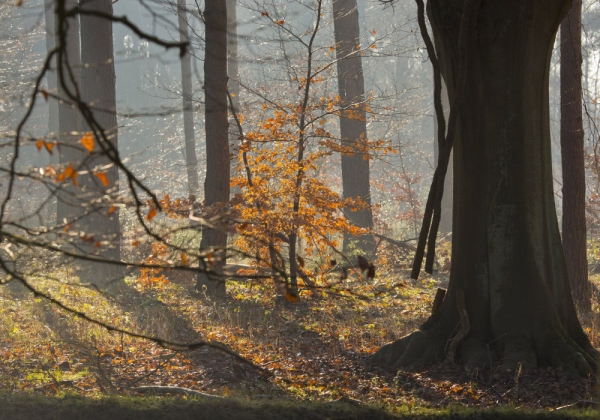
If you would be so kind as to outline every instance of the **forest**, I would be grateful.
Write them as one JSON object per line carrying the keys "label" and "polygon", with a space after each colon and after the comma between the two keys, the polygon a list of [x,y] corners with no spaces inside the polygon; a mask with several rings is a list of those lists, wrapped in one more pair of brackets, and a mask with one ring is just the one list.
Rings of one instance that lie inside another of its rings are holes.
{"label": "forest", "polygon": [[600,418],[600,1],[586,0],[0,0],[0,248],[0,419],[311,419]]}

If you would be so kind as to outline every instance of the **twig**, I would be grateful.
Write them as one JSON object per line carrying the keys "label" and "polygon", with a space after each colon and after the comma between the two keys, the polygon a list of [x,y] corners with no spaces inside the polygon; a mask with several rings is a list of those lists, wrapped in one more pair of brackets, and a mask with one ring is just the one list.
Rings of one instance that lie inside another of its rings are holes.
{"label": "twig", "polygon": [[138,387],[130,388],[130,390],[137,393],[172,394],[184,395],[189,396],[191,395],[196,396],[200,396],[210,398],[223,398],[225,397],[205,393],[187,388],[174,386],[140,386]]}

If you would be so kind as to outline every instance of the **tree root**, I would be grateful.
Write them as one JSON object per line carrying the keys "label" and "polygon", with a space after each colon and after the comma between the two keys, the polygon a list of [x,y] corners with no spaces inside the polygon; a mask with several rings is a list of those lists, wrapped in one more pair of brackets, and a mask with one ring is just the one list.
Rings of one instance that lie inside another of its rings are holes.
{"label": "tree root", "polygon": [[473,335],[469,336],[471,329],[463,290],[456,290],[456,306],[459,322],[458,330],[455,335],[448,318],[441,314],[442,310],[435,310],[430,319],[423,324],[420,329],[394,342],[383,345],[372,358],[372,362],[392,369],[405,368],[411,369],[442,361],[446,358],[453,362],[461,362],[469,372],[480,371],[492,366],[496,360],[501,359],[500,369],[507,370],[533,369],[542,366],[562,367],[567,370],[585,377],[595,372],[600,367],[600,359],[598,351],[594,349],[582,348],[561,329],[554,330],[549,326],[547,331],[539,330],[529,334],[513,335],[504,334],[488,343]]}

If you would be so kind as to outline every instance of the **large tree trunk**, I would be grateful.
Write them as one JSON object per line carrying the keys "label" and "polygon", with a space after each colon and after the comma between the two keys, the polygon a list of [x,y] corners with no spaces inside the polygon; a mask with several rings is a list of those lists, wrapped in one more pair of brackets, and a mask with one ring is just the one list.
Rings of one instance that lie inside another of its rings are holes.
{"label": "large tree trunk", "polygon": [[560,39],[561,61],[560,71],[561,89],[561,141],[563,186],[562,190],[563,198],[562,237],[568,274],[574,299],[580,308],[586,311],[591,311],[591,286],[588,280],[585,201],[586,197],[584,159],[584,134],[582,116],[582,96],[581,73],[582,58],[581,45],[581,14],[582,4],[581,0],[574,0],[572,7],[561,25]]}
{"label": "large tree trunk", "polygon": [[[190,197],[196,197],[199,187],[197,161],[195,144],[193,106],[192,93],[193,93],[192,84],[191,55],[187,49],[185,54],[180,58],[181,64],[182,90],[185,145],[185,153],[188,183],[188,189]],[[189,42],[187,12],[186,0],[177,0],[178,20],[180,42]]]}
{"label": "large tree trunk", "polygon": [[572,299],[555,210],[550,145],[549,100],[549,70],[554,39],[559,25],[571,4],[571,0],[486,0],[470,16],[466,49],[459,49],[458,36],[464,1],[429,0],[428,8],[443,76],[447,83],[451,104],[458,88],[459,51],[468,51],[464,76],[466,82],[459,110],[459,121],[454,153],[454,216],[451,275],[448,291],[442,305],[417,332],[381,348],[375,357],[376,362],[395,367],[422,365],[444,359],[447,344],[470,370],[484,368],[493,356],[503,360],[502,368],[546,366],[561,366],[584,375],[598,368],[598,355],[580,326]]}
{"label": "large tree trunk", "polygon": [[[209,210],[214,210],[210,216],[219,216],[216,206],[224,205],[229,201],[230,187],[230,169],[227,104],[227,23],[226,0],[216,0],[206,2],[204,15],[206,24],[204,73],[205,81],[205,111],[206,153],[205,204]],[[212,229],[203,227],[200,249],[205,252],[212,249],[216,258],[216,263],[209,273],[199,273],[197,285],[197,290],[201,292],[205,289],[208,294],[215,296],[223,296],[225,292],[225,282],[221,275],[225,260],[225,250],[227,243],[227,231],[223,228]]]}
{"label": "large tree trunk", "polygon": [[[342,107],[351,111],[354,116],[350,118],[343,113],[340,119],[341,145],[354,148],[357,152],[353,153],[342,153],[341,157],[343,192],[343,198],[359,198],[367,203],[367,208],[357,211],[345,210],[346,217],[354,224],[360,227],[369,229],[373,228],[373,220],[371,206],[369,161],[363,153],[358,152],[358,146],[367,139],[366,116],[363,109],[364,101],[364,79],[360,51],[356,50],[360,43],[360,36],[359,19],[356,0],[334,0],[333,4],[338,80],[339,93]],[[369,234],[358,238],[345,235],[343,249],[347,251],[351,242],[355,242],[358,249],[365,253],[373,252],[375,243],[373,236]],[[358,108],[353,107],[358,103]]]}
{"label": "large tree trunk", "polygon": [[[81,74],[81,94],[84,101],[93,107],[92,113],[86,119],[86,129],[94,132],[96,140],[95,153],[86,158],[84,170],[105,172],[108,179],[108,185],[104,186],[98,177],[91,174],[80,176],[81,197],[87,205],[88,215],[82,219],[79,229],[85,233],[88,241],[82,241],[82,248],[107,260],[120,261],[120,243],[121,237],[118,208],[109,215],[108,204],[101,198],[118,194],[118,169],[112,162],[118,158],[118,148],[115,88],[116,88],[113,47],[112,23],[109,19],[82,14],[80,18],[81,28],[81,59],[83,64]],[[101,286],[123,279],[123,272],[120,266],[104,263],[94,263],[80,262],[78,271],[82,280],[93,282]],[[112,15],[112,0],[80,0],[81,9],[98,11]],[[89,237],[94,237],[93,243],[89,243]]]}

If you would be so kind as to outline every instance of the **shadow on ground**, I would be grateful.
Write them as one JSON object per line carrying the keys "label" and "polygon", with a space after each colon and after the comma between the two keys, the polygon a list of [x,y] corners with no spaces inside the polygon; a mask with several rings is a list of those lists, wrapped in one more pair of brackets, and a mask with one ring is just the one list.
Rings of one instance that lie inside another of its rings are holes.
{"label": "shadow on ground", "polygon": [[598,411],[586,410],[561,412],[529,411],[518,409],[490,410],[469,410],[462,408],[448,408],[439,410],[427,409],[417,409],[409,411],[407,407],[401,407],[393,414],[381,408],[367,406],[351,402],[318,403],[285,399],[254,401],[233,398],[209,398],[189,399],[166,397],[115,397],[89,398],[76,395],[69,395],[61,397],[50,397],[31,394],[0,394],[0,419],[18,420],[23,419],[54,419],[59,420],[84,419],[88,420],[105,419],[117,420],[126,419],[160,420],[179,419],[225,419],[229,420],[278,419],[292,420],[299,419],[393,419],[404,418],[427,419],[598,419]]}

